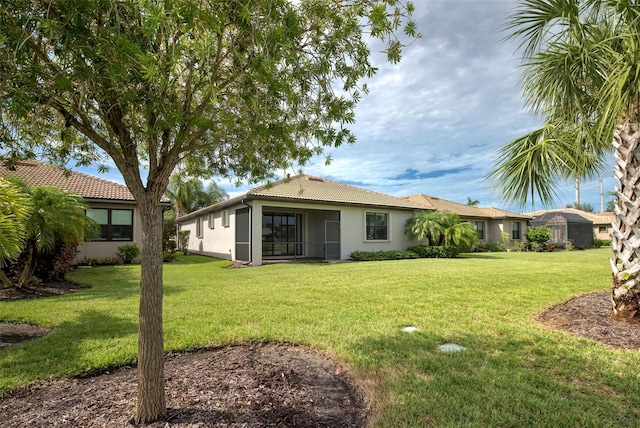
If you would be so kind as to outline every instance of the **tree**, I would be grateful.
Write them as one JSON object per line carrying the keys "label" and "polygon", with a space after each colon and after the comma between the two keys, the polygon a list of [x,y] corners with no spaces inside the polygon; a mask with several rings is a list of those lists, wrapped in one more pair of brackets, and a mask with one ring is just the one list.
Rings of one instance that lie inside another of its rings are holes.
{"label": "tree", "polygon": [[566,205],[566,208],[574,208],[582,211],[589,212],[594,212],[594,208],[590,203],[586,202],[587,203],[571,203]]}
{"label": "tree", "polygon": [[511,37],[520,40],[524,64],[522,82],[525,97],[532,111],[541,115],[544,123],[542,127],[504,146],[499,153],[495,168],[489,176],[507,201],[525,204],[530,193],[532,199],[537,194],[543,203],[551,203],[559,179],[568,176],[579,177],[597,172],[607,153],[614,151],[616,160],[614,175],[618,181],[614,211],[617,217],[612,238],[613,257],[612,314],[614,318],[640,318],[640,277],[638,223],[640,212],[640,200],[634,193],[640,183],[640,175],[635,172],[639,153],[640,132],[638,120],[639,97],[637,81],[640,69],[637,53],[640,40],[640,15],[634,2],[583,0],[523,0],[510,16],[507,28],[512,31]]}
{"label": "tree", "polygon": [[437,246],[441,245],[458,247],[462,249],[467,249],[477,242],[477,233],[472,224],[465,222],[461,222],[460,218],[455,214],[445,213],[438,211],[416,211],[413,217],[407,220],[405,224],[405,233],[413,239],[420,241],[427,240],[429,246]]}
{"label": "tree", "polygon": [[182,174],[173,174],[170,179],[168,186],[165,192],[165,196],[171,200],[176,214],[176,218],[194,211],[227,199],[228,195],[226,191],[219,186],[213,181],[205,188],[201,180],[191,177],[186,177]]}
{"label": "tree", "polygon": [[23,248],[26,235],[27,226],[26,222],[32,211],[32,206],[30,198],[22,189],[22,187],[0,177],[0,280],[5,287],[12,285],[2,269],[6,266],[8,262],[15,261],[21,253]]}
{"label": "tree", "polygon": [[475,199],[471,199],[471,197],[467,197],[467,205],[470,206],[477,206],[480,202],[479,200]]}
{"label": "tree", "polygon": [[303,165],[326,148],[356,141],[347,126],[355,120],[354,108],[367,88],[360,81],[375,73],[365,35],[383,41],[386,58],[393,63],[400,61],[402,45],[395,32],[402,30],[409,39],[418,36],[415,24],[410,18],[414,5],[393,0],[294,1],[282,0],[183,0],[178,2],[151,0],[38,0],[4,0],[0,5],[0,135],[4,156],[13,159],[40,151],[60,166],[75,158],[80,164],[114,162],[135,199],[142,217],[142,241],[138,354],[138,401],[134,422],[151,422],[165,415],[162,314],[162,212],[160,201],[178,164],[187,175],[207,178],[217,175],[255,184],[294,164]]}
{"label": "tree", "polygon": [[16,287],[23,287],[29,284],[35,272],[39,261],[43,256],[52,255],[63,246],[76,245],[88,236],[92,236],[97,230],[97,224],[86,215],[86,211],[89,207],[81,196],[53,186],[41,186],[30,190],[25,186],[32,203],[33,209],[30,216],[25,220],[26,230],[26,235],[21,258],[20,272],[16,281]]}

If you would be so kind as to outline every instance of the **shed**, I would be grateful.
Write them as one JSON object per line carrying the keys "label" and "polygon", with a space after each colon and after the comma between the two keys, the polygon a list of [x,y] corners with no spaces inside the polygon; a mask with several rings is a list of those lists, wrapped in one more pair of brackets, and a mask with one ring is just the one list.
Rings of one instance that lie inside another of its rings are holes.
{"label": "shed", "polygon": [[542,226],[546,226],[552,229],[551,243],[561,247],[565,247],[567,242],[571,242],[575,247],[582,248],[588,248],[593,246],[593,222],[577,214],[558,211],[553,212],[547,212],[541,215],[534,217],[530,222],[530,226],[535,227]]}

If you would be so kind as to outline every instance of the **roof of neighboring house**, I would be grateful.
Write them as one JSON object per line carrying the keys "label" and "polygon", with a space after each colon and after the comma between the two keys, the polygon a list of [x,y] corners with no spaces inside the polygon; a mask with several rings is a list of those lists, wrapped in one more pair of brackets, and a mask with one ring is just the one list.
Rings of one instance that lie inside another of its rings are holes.
{"label": "roof of neighboring house", "polygon": [[605,212],[599,213],[587,212],[573,208],[563,208],[565,209],[549,210],[541,210],[528,214],[534,217],[547,213],[555,212],[556,213],[560,212],[570,214],[575,214],[580,216],[586,219],[591,221],[595,225],[608,225],[612,224],[615,220],[615,214],[612,212]]}
{"label": "roof of neighboring house", "polygon": [[405,199],[422,205],[426,208],[456,214],[461,217],[470,218],[489,218],[494,219],[507,218],[530,219],[531,216],[491,207],[479,207],[460,203],[444,199],[423,194],[407,196]]}
{"label": "roof of neighboring house", "polygon": [[[69,175],[65,176],[65,170],[44,162],[35,160],[17,161],[13,171],[0,162],[0,177],[16,177],[32,187],[51,185],[73,192],[88,200],[123,201],[135,203],[134,197],[125,185],[71,170],[67,171]],[[163,198],[163,202],[169,202],[169,200]]]}
{"label": "roof of neighboring house", "polygon": [[186,220],[240,203],[242,201],[257,200],[271,200],[295,202],[320,203],[336,205],[344,205],[378,207],[412,210],[420,210],[426,208],[418,204],[404,199],[325,179],[304,174],[300,174],[289,178],[283,179],[251,189],[245,194],[193,212],[179,218],[179,221]]}

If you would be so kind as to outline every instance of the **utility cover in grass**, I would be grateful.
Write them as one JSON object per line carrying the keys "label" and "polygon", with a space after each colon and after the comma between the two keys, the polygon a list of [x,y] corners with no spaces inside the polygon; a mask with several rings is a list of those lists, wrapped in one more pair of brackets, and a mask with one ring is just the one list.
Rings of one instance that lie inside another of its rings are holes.
{"label": "utility cover in grass", "polygon": [[412,333],[415,332],[419,331],[419,329],[415,327],[411,326],[406,326],[400,329],[402,330],[400,331]]}
{"label": "utility cover in grass", "polygon": [[457,344],[451,343],[446,343],[438,346],[437,348],[440,352],[449,353],[458,352],[466,350],[466,347]]}

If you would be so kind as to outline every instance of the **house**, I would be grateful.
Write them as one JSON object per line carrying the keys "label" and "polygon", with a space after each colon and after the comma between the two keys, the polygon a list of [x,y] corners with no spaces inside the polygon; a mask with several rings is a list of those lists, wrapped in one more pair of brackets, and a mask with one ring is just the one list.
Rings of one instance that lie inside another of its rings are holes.
{"label": "house", "polygon": [[[116,256],[118,247],[125,244],[135,243],[142,249],[142,227],[139,213],[133,196],[126,186],[96,177],[78,172],[72,171],[66,177],[63,170],[45,162],[33,160],[18,161],[14,170],[10,170],[0,163],[0,176],[5,178],[14,177],[18,178],[31,187],[51,185],[73,192],[83,197],[89,206],[88,215],[99,223],[101,231],[100,236],[79,245],[79,253],[75,260],[92,259],[97,259]],[[168,209],[171,203],[167,200],[163,200],[163,205]]]}
{"label": "house", "polygon": [[404,232],[404,223],[417,211],[425,207],[410,201],[309,175],[302,174],[251,189],[245,194],[196,211],[176,219],[181,231],[190,230],[188,246],[190,252],[259,265],[271,260],[295,259],[346,260],[353,251],[406,250],[412,243]]}
{"label": "house", "polygon": [[563,208],[565,209],[553,210],[542,210],[531,213],[530,216],[537,217],[548,213],[559,212],[577,215],[592,222],[592,237],[598,239],[603,240],[607,240],[611,239],[611,235],[616,217],[614,213],[610,212],[595,213],[591,212],[587,212],[573,208]]}
{"label": "house", "polygon": [[524,241],[526,233],[527,223],[531,216],[491,207],[479,207],[455,202],[440,198],[422,194],[405,197],[406,200],[417,203],[427,209],[439,211],[458,215],[461,220],[473,224],[477,232],[480,243],[498,243],[502,242],[502,232],[508,232],[511,244],[515,241]]}

